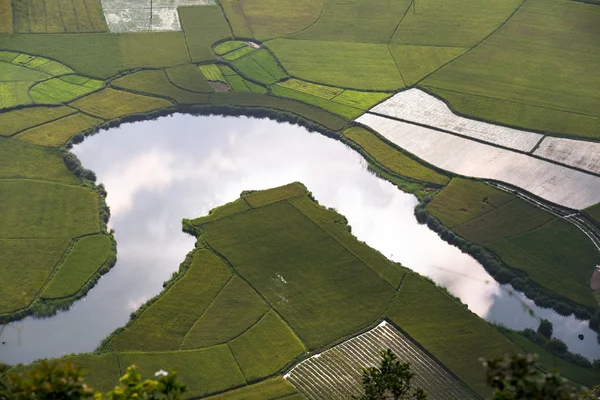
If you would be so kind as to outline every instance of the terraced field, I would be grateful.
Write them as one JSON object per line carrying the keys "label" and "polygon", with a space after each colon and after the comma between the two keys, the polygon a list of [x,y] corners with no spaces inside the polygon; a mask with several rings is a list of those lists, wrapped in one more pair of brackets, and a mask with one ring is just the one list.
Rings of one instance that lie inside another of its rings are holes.
{"label": "terraced field", "polygon": [[348,398],[362,394],[362,368],[378,366],[380,361],[379,352],[390,348],[401,362],[410,363],[411,371],[415,372],[414,386],[424,389],[431,399],[446,399],[450,396],[455,399],[476,399],[480,397],[474,393],[464,384],[449,373],[436,361],[390,324],[384,321],[376,327],[345,342],[307,359],[291,369],[284,377],[293,384],[309,399],[321,400]]}

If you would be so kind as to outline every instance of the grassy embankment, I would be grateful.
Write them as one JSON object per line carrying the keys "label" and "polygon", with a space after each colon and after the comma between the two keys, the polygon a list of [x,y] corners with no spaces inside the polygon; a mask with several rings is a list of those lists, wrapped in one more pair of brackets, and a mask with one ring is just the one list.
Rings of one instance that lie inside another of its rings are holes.
{"label": "grassy embankment", "polygon": [[504,282],[509,282],[517,289],[522,290],[544,306],[550,306],[565,314],[575,311],[580,315],[589,317],[599,308],[589,285],[591,274],[600,257],[593,243],[576,227],[563,219],[546,212],[515,196],[477,181],[456,178],[427,205],[426,210],[445,226],[473,245],[462,244],[472,253],[478,245],[497,255],[512,270],[507,270],[484,262],[490,273]]}
{"label": "grassy embankment", "polygon": [[[184,222],[185,229],[199,235],[198,246],[187,258],[176,277],[167,283],[165,291],[140,309],[125,328],[119,329],[102,344],[103,354],[68,357],[90,370],[89,380],[94,387],[105,388],[113,385],[116,366],[137,363],[146,375],[158,369],[178,368],[183,379],[190,387],[190,395],[204,395],[259,382],[276,374],[308,351],[318,351],[376,323],[385,317],[390,318],[462,379],[480,393],[487,393],[478,357],[491,357],[518,350],[506,338],[443,291],[421,277],[387,260],[384,256],[355,239],[348,231],[344,217],[315,203],[301,184],[292,184],[276,189],[242,194],[242,198],[214,210],[208,216]],[[279,379],[243,389],[251,392],[294,391]]]}

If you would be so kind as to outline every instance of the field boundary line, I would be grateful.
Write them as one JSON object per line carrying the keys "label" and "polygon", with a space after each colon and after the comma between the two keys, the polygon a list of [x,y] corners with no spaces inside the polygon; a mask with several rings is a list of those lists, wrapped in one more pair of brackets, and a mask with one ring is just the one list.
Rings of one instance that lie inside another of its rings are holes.
{"label": "field boundary line", "polygon": [[389,285],[396,290],[397,288],[377,271],[363,260],[351,250],[344,245],[336,238],[333,235],[326,231],[313,220],[286,199],[284,201],[286,202],[307,219],[315,226],[333,240],[350,254],[358,261],[367,267]]}
{"label": "field boundary line", "polygon": [[237,367],[239,370],[245,381],[246,385],[248,384],[248,380],[236,357],[235,356],[228,342],[226,342],[225,345],[226,345],[228,350],[235,362]]}
{"label": "field boundary line", "polygon": [[221,293],[222,293],[224,289],[231,281],[235,275],[233,272],[232,274],[228,279],[223,285],[218,292],[212,299],[205,309],[202,312],[196,319],[194,322],[186,332],[183,336],[182,340],[180,342],[179,346],[179,350],[182,350],[182,347],[189,333],[194,327],[200,319],[206,312],[216,300]]}
{"label": "field boundary line", "polygon": [[[179,9],[179,7],[177,7],[177,11],[179,22],[180,20],[181,29],[183,33],[184,39],[189,60],[190,60],[190,63],[193,63],[193,61],[189,47],[188,41],[187,38],[187,34],[184,28],[184,24],[181,21],[181,15]],[[223,11],[221,7],[221,11],[223,14]],[[217,4],[219,4],[219,3],[217,0]]]}
{"label": "field boundary line", "polygon": [[[54,122],[58,121],[69,116],[71,116],[78,113],[78,110],[75,109],[71,107],[70,108],[74,111],[70,113],[53,119],[52,119],[33,125],[24,129],[19,130],[7,136],[4,137],[8,138],[12,138],[17,135],[26,131],[32,129]],[[42,147],[46,147],[48,146],[44,146]]]}
{"label": "field boundary line", "polygon": [[[291,38],[292,36],[293,35],[297,35],[309,29],[315,25],[320,21],[322,16],[323,16],[325,7],[325,1],[328,1],[326,0],[321,0],[321,8],[318,16],[315,21],[312,22],[312,23],[305,27],[297,31],[292,33],[285,36],[281,36],[274,38],[275,39],[282,38],[280,39]],[[269,39],[269,40],[273,40],[274,39]]]}
{"label": "field boundary line", "polygon": [[75,19],[76,33],[78,33],[80,32],[79,21],[79,17],[77,12],[76,7],[73,1],[74,0],[67,0],[71,2],[71,6],[73,7],[73,11],[75,16]]}
{"label": "field boundary line", "polygon": [[389,53],[393,60],[397,70],[398,71],[403,83],[405,88],[409,87],[408,86],[406,83],[406,81],[404,78],[399,65],[390,47],[390,44],[387,44],[387,48]]}
{"label": "field boundary line", "polygon": [[[449,104],[445,99],[441,99],[438,95],[430,93],[426,90],[430,88],[442,90],[470,96],[502,101],[519,105],[523,105],[532,106],[549,110],[557,111],[594,118],[600,119],[600,116],[569,110],[531,103],[498,97],[488,96],[476,93],[471,93],[454,89],[445,88],[427,84],[429,85],[420,85],[420,88],[427,92],[429,94],[445,102],[447,106],[452,109]],[[478,118],[466,114],[462,114],[452,110],[455,114],[490,123],[499,125],[503,125],[503,124],[489,120],[478,119]],[[534,132],[541,133],[551,136],[553,136],[551,132],[531,130]],[[571,136],[566,135],[556,136],[559,137],[565,137],[570,138]],[[522,128],[514,127],[517,129],[524,129]],[[575,1],[577,0],[570,0]]]}
{"label": "field boundary line", "polygon": [[306,344],[303,339],[298,333],[276,308],[266,299],[262,293],[257,290],[251,282],[240,274],[238,272],[233,264],[222,254],[215,249],[213,247],[205,238],[206,248],[211,251],[225,262],[234,272],[238,277],[246,282],[261,298],[265,303],[271,307],[271,308],[286,324],[303,345],[305,349],[309,348]]}
{"label": "field boundary line", "polygon": [[464,52],[456,57],[443,64],[442,65],[423,77],[415,83],[415,86],[432,75],[451,63],[467,54],[486,41],[490,37],[503,27],[504,27],[522,7],[528,0],[522,0],[520,4],[513,11],[506,20],[502,22],[499,26],[494,29],[487,35],[482,39],[469,48]]}
{"label": "field boundary line", "polygon": [[414,6],[414,1],[416,0],[411,0],[408,5],[404,13],[395,28],[387,43],[389,47],[401,24],[407,15],[412,5],[413,8]]}
{"label": "field boundary line", "polygon": [[48,31],[48,17],[47,4],[47,0],[43,0],[44,6],[44,32],[47,33]]}

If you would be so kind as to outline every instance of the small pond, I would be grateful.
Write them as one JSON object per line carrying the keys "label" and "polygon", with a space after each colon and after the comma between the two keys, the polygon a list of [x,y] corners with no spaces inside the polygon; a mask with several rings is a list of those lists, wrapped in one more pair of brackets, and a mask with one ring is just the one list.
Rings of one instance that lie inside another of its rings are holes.
{"label": "small pond", "polygon": [[[600,357],[600,347],[596,342],[596,334],[589,329],[586,322],[560,316],[550,310],[538,308],[520,294],[497,284],[474,259],[446,243],[426,227],[418,224],[412,213],[418,199],[370,173],[365,162],[357,153],[336,141],[293,125],[246,118],[198,117],[178,114],[156,120],[124,125],[88,138],[73,149],[85,167],[94,171],[107,188],[112,215],[110,223],[118,243],[118,263],[85,298],[76,302],[71,309],[48,319],[30,318],[5,326],[0,332],[0,361],[11,364],[72,353],[93,351],[103,338],[127,322],[130,314],[146,301],[160,292],[164,281],[168,279],[194,245],[194,238],[181,232],[181,219],[203,216],[212,208],[237,199],[242,190],[270,188],[296,181],[303,182],[322,205],[335,208],[347,217],[355,235],[391,259],[432,278],[463,300],[472,311],[486,319],[515,329],[536,328],[540,317],[553,321],[555,336],[566,342],[571,350],[592,359]],[[531,316],[526,305],[533,309],[535,316]],[[585,335],[584,341],[577,338],[580,333]]]}

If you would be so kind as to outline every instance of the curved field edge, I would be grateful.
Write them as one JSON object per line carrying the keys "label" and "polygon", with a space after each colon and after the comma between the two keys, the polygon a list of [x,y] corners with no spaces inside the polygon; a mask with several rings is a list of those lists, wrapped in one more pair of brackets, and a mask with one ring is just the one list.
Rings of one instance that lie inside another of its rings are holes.
{"label": "curved field edge", "polygon": [[[264,353],[265,342],[260,335],[254,336],[251,328],[239,337],[247,337],[250,353],[246,356],[238,350],[239,346],[231,347],[234,359],[244,358],[251,364],[240,364],[246,378],[240,378],[236,366],[220,344],[203,349],[152,351],[141,351],[131,348],[124,350],[115,350],[115,343],[178,288],[189,274],[197,252],[212,253],[211,258],[216,259],[209,245],[217,243],[213,234],[206,238],[200,231],[215,223],[221,224],[244,213],[238,201],[214,210],[209,216],[197,220],[184,222],[185,230],[199,234],[196,248],[188,255],[173,278],[165,284],[165,290],[140,308],[124,328],[119,328],[102,343],[96,355],[82,355],[66,357],[83,366],[93,365],[89,376],[90,382],[100,388],[107,387],[114,383],[114,375],[106,372],[136,362],[145,373],[152,373],[154,368],[169,369],[173,366],[184,369],[192,395],[206,395],[240,387],[250,383],[277,376],[301,359],[347,339],[376,325],[386,316],[397,324],[464,381],[481,393],[486,393],[483,376],[480,372],[478,356],[490,357],[518,350],[502,335],[443,291],[421,277],[396,265],[395,269],[408,277],[395,282],[397,289],[371,273],[369,268],[363,269],[368,279],[359,281],[362,286],[375,279],[388,288],[384,299],[387,305],[359,323],[362,327],[356,332],[354,327],[341,336],[328,334],[329,339],[325,341],[310,339],[308,349],[296,354],[292,353],[274,364],[270,357],[260,356],[258,366],[252,353]],[[247,192],[241,196],[256,208],[245,208],[246,212],[280,209],[282,201],[292,201],[305,212],[315,213],[311,218],[323,218],[334,213],[315,203],[303,186],[293,184],[275,190],[256,192]],[[343,226],[331,221],[323,222],[337,233],[338,240],[347,240],[346,246],[360,246],[352,251],[359,251],[361,258],[367,257],[373,265],[393,264],[375,251],[359,243]],[[198,366],[209,352],[213,358],[211,365],[217,372],[213,374]],[[300,337],[309,337],[322,330],[317,326],[309,325],[301,330]],[[292,315],[275,305],[287,325]],[[205,376],[211,376],[218,382],[204,389],[201,384],[207,381]],[[172,318],[163,313],[164,320],[154,326],[169,326]],[[422,313],[429,315],[419,322],[410,317]],[[275,370],[265,369],[260,365],[277,365]],[[293,207],[285,206],[286,212],[298,213]],[[299,326],[297,322],[291,322],[293,333]],[[276,219],[272,223],[276,226],[286,222]],[[452,334],[455,330],[463,332],[461,336]],[[257,371],[258,375],[248,375],[249,371]],[[299,307],[309,298],[303,297]],[[163,347],[165,341],[155,342]],[[353,306],[350,314],[355,319]],[[424,325],[433,328],[421,330]],[[461,340],[466,336],[474,340]],[[266,297],[266,291],[258,289]],[[339,313],[337,308],[329,311]],[[227,257],[232,256],[231,252],[227,251]],[[282,272],[289,279],[295,279]]]}

